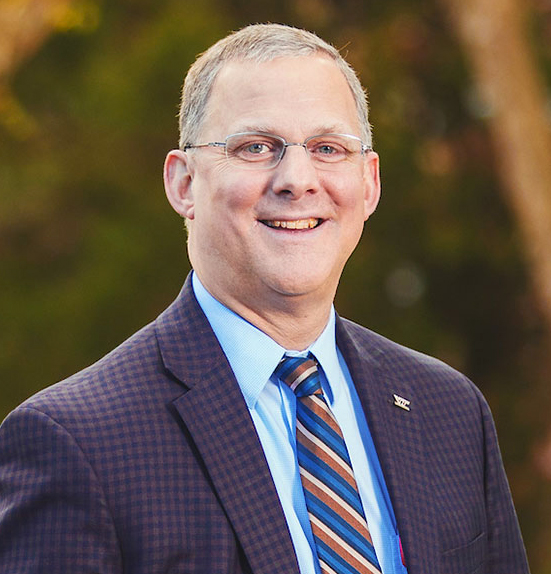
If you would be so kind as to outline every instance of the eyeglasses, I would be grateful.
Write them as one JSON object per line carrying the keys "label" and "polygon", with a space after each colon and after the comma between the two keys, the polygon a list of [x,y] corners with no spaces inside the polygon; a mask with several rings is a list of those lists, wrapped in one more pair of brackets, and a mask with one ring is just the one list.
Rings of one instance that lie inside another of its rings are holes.
{"label": "eyeglasses", "polygon": [[353,135],[332,133],[312,136],[308,138],[302,143],[290,143],[280,136],[259,132],[244,132],[230,135],[222,142],[213,142],[197,144],[185,144],[183,151],[191,149],[213,147],[224,148],[228,162],[238,168],[250,170],[266,170],[276,167],[282,159],[288,147],[299,146],[304,148],[316,168],[330,170],[342,169],[346,164],[373,148],[363,143],[361,139]]}

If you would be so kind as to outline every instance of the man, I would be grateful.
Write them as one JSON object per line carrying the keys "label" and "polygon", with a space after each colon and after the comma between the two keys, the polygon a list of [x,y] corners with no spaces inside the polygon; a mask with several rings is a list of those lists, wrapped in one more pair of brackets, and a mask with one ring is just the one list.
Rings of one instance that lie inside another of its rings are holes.
{"label": "man", "polygon": [[[182,100],[180,149],[167,154],[164,183],[170,204],[187,222],[192,273],[176,301],[158,318],[96,364],[28,400],[5,420],[0,435],[0,571],[12,574],[33,573],[197,573],[312,574],[317,573],[512,574],[529,572],[488,406],[479,392],[466,378],[440,362],[404,348],[335,315],[332,305],[340,275],[380,197],[378,155],[372,151],[365,95],[353,71],[333,48],[310,33],[279,25],[252,25],[220,41],[199,58],[186,77]],[[310,414],[325,421],[307,430]],[[313,394],[302,390],[306,380]]]}

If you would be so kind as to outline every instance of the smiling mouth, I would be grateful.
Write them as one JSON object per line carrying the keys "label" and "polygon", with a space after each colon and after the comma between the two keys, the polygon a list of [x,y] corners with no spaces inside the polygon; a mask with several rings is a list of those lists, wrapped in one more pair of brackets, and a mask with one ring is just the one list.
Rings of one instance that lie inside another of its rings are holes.
{"label": "smiling mouth", "polygon": [[261,220],[261,223],[269,227],[274,228],[297,230],[311,229],[315,228],[322,223],[322,219],[316,218],[306,218],[308,219],[286,220]]}

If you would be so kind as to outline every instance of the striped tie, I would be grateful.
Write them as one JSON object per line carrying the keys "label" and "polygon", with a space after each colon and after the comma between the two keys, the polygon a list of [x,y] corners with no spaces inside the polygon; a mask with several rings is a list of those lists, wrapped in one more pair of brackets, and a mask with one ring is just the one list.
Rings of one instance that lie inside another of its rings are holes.
{"label": "striped tie", "polygon": [[371,539],[342,433],[322,394],[319,372],[312,355],[308,358],[292,357],[286,355],[275,370],[275,374],[292,389],[297,397],[297,421],[296,428],[298,461],[305,498],[321,568],[322,574],[382,574]]}

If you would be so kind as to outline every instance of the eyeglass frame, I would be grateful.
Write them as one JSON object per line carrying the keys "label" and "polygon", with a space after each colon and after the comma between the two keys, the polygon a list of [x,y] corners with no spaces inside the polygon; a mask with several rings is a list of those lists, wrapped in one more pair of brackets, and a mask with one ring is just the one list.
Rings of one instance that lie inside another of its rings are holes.
{"label": "eyeglass frame", "polygon": [[[260,164],[255,167],[255,162],[248,162],[243,159],[243,169],[256,170],[268,170],[277,167],[282,160],[288,147],[298,146],[304,148],[309,158],[311,154],[307,147],[307,143],[313,139],[328,136],[335,136],[351,138],[359,142],[361,146],[359,154],[364,155],[366,152],[373,151],[372,147],[364,143],[360,137],[351,134],[333,133],[324,133],[311,136],[305,139],[302,143],[298,142],[288,142],[281,136],[266,132],[258,132],[252,131],[250,132],[238,132],[227,136],[224,142],[210,142],[198,144],[185,144],[181,150],[185,152],[190,149],[207,148],[207,147],[216,148],[224,148],[227,161],[232,165],[232,159],[228,156],[227,145],[227,140],[233,137],[238,136],[250,135],[265,136],[278,140],[283,144],[280,155],[277,160],[273,165],[265,166]],[[339,165],[341,161],[335,162],[326,162],[327,165]]]}

